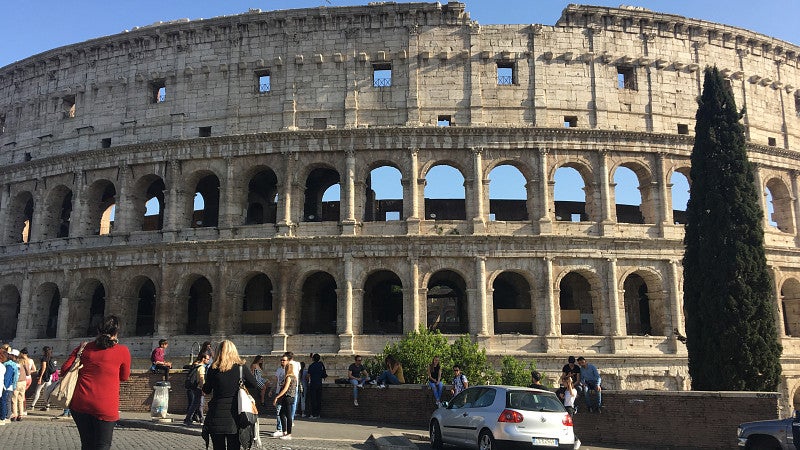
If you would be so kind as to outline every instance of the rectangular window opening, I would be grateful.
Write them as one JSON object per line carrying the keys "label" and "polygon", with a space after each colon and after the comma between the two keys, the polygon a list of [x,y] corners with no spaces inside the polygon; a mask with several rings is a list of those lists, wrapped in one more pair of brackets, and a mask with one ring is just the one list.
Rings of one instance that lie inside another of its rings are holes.
{"label": "rectangular window opening", "polygon": [[150,82],[150,95],[151,103],[161,103],[165,102],[166,98],[166,87],[165,80],[158,80]]}
{"label": "rectangular window opening", "polygon": [[573,213],[572,215],[571,213],[571,222],[581,222],[581,215],[577,213]]}
{"label": "rectangular window opening", "polygon": [[[795,95],[794,97],[795,111],[797,116],[800,117],[800,95]],[[4,118],[0,118],[1,121]],[[1,133],[3,131],[1,130],[0,130]]]}
{"label": "rectangular window opening", "polygon": [[201,137],[210,137],[211,135],[211,126],[207,126],[203,127],[199,127],[198,130],[198,136]]}
{"label": "rectangular window opening", "polygon": [[62,98],[62,102],[63,114],[64,118],[74,118],[76,114],[76,102],[75,95],[69,95]]}
{"label": "rectangular window opening", "polygon": [[392,84],[392,63],[377,63],[373,65],[373,87],[390,87]]}
{"label": "rectangular window opening", "polygon": [[103,138],[101,141],[101,148],[110,148],[111,146],[111,138]]}
{"label": "rectangular window opening", "polygon": [[489,221],[496,221],[496,214],[492,213],[490,213],[489,216]]}
{"label": "rectangular window opening", "polygon": [[313,121],[313,128],[319,130],[323,130],[327,128],[327,119],[325,118],[314,118]]}
{"label": "rectangular window opening", "polygon": [[578,121],[578,120],[577,116],[564,116],[563,120],[564,126],[564,128],[572,128],[577,127]]}
{"label": "rectangular window opening", "polygon": [[271,88],[271,74],[269,70],[261,70],[256,72],[257,90],[258,93],[265,93],[270,92]]}
{"label": "rectangular window opening", "polygon": [[400,212],[398,211],[387,211],[386,214],[386,221],[399,221],[400,219]]}
{"label": "rectangular window opening", "polygon": [[448,127],[452,125],[451,119],[451,115],[439,115],[437,119],[437,126],[444,127]]}
{"label": "rectangular window opening", "polygon": [[689,133],[689,129],[688,124],[678,124],[677,126],[677,130],[678,134],[683,135],[688,135]]}
{"label": "rectangular window opening", "polygon": [[768,145],[773,147],[777,145],[776,138],[772,137],[769,137],[768,140]]}
{"label": "rectangular window opening", "polygon": [[617,85],[619,89],[636,90],[635,71],[633,67],[629,66],[617,66]]}
{"label": "rectangular window opening", "polygon": [[516,77],[515,64],[507,62],[497,62],[497,85],[512,85],[516,84]]}

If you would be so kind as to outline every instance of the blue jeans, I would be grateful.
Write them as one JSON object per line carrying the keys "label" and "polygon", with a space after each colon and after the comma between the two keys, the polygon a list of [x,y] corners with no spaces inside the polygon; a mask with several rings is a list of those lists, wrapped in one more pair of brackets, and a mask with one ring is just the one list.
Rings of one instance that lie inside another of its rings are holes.
{"label": "blue jeans", "polygon": [[[281,419],[281,415],[282,405],[283,401],[281,400],[275,405],[276,409],[276,414],[277,422],[276,431],[283,431]],[[295,417],[297,402],[297,396],[295,396],[294,401],[291,408],[291,413],[287,416],[291,416],[293,422]]]}
{"label": "blue jeans", "polygon": [[202,395],[202,391],[199,389],[187,389],[188,408],[187,413],[184,420],[184,424],[189,425],[192,423],[192,419],[195,413],[199,411],[199,415],[202,422],[202,411],[200,407]]}
{"label": "blue jeans", "polygon": [[431,388],[436,402],[440,402],[443,389],[443,383],[440,381],[436,382],[430,381],[428,381],[428,384]]}
{"label": "blue jeans", "polygon": [[380,384],[398,385],[400,382],[398,378],[388,370],[383,371],[377,379],[377,383]]}
{"label": "blue jeans", "polygon": [[363,378],[354,378],[349,380],[350,382],[353,386],[353,396],[354,400],[358,400],[358,386],[366,382],[367,378],[365,377],[361,377]]}
{"label": "blue jeans", "polygon": [[8,419],[9,418],[11,395],[13,391],[9,391],[1,388],[2,390],[2,396],[0,396],[0,420]]}
{"label": "blue jeans", "polygon": [[585,404],[586,402],[587,409],[595,408],[599,409],[602,405],[602,397],[601,392],[603,391],[597,389],[597,383],[588,382],[580,385],[580,390],[584,398]]}

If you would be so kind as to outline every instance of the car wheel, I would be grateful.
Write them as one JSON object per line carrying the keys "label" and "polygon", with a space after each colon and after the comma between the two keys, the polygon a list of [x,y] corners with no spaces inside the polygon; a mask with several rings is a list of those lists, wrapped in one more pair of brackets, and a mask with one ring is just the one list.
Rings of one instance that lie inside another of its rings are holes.
{"label": "car wheel", "polygon": [[438,421],[435,420],[431,422],[430,427],[429,434],[431,447],[434,449],[440,449],[443,447],[443,443],[441,431]]}
{"label": "car wheel", "polygon": [[479,435],[478,440],[478,444],[479,450],[494,450],[498,448],[495,443],[495,439],[489,430],[483,430]]}
{"label": "car wheel", "polygon": [[782,448],[780,444],[773,438],[764,436],[759,436],[754,438],[748,439],[746,446],[746,450],[781,450]]}

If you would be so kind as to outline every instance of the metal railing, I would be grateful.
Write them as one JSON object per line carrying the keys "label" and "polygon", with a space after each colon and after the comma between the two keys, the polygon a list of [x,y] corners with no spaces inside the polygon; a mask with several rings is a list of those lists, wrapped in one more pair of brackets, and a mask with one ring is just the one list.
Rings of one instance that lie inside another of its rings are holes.
{"label": "metal railing", "polygon": [[500,85],[513,85],[513,76],[498,76],[497,80],[497,84]]}
{"label": "metal railing", "polygon": [[374,78],[373,83],[373,87],[391,87],[391,78]]}

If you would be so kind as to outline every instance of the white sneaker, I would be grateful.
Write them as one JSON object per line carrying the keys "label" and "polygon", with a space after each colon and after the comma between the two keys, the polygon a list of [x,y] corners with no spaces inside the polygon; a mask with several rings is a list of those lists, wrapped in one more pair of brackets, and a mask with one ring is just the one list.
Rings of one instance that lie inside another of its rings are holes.
{"label": "white sneaker", "polygon": [[377,384],[377,381],[375,380],[372,380],[368,382],[370,383],[368,384],[375,385]]}
{"label": "white sneaker", "polygon": [[286,440],[291,440],[292,438],[292,436],[290,435],[284,435],[280,437],[279,438],[279,439]]}
{"label": "white sneaker", "polygon": [[379,389],[384,389],[387,387],[383,384],[381,384],[377,386]]}
{"label": "white sneaker", "polygon": [[272,437],[281,437],[285,435],[286,434],[282,431],[274,431],[276,432],[272,433]]}
{"label": "white sneaker", "polygon": [[358,400],[354,400],[353,404],[355,405],[353,406],[357,406],[355,407],[359,406]]}

